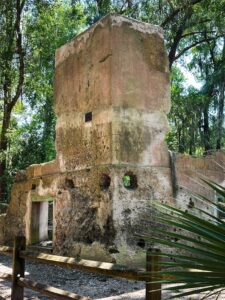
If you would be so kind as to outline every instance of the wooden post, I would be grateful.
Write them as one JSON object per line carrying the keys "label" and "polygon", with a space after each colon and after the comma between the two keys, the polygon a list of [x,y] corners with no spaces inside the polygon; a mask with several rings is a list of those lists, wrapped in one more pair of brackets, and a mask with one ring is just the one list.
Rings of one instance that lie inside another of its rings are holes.
{"label": "wooden post", "polygon": [[12,283],[12,287],[11,300],[23,300],[24,298],[24,287],[19,286],[17,280],[20,277],[24,277],[25,269],[25,260],[19,256],[20,250],[25,250],[26,246],[26,241],[25,237],[21,236],[17,236],[19,237],[16,237],[14,242],[13,257],[13,266]]}
{"label": "wooden post", "polygon": [[[161,284],[159,283],[150,283],[158,279],[152,278],[151,274],[149,274],[149,278],[147,282],[146,280],[146,300],[161,300]],[[160,250],[156,249],[148,249],[146,255],[146,271],[150,273],[151,272],[161,271],[159,270],[161,269],[158,263],[160,259],[159,256],[155,255],[157,256],[151,255],[155,253],[156,254],[160,252]],[[150,291],[154,291],[155,289],[155,293]]]}

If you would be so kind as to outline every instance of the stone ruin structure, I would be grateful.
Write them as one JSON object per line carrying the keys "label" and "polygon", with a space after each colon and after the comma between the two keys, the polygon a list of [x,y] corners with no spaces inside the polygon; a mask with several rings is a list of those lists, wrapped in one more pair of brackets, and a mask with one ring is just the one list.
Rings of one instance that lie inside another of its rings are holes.
{"label": "stone ruin structure", "polygon": [[15,235],[22,234],[26,236],[28,246],[49,238],[49,218],[53,227],[52,239],[53,243],[53,253],[97,260],[140,265],[145,259],[145,244],[135,236],[141,221],[146,217],[144,213],[149,200],[167,201],[184,207],[190,205],[190,198],[185,190],[175,188],[179,186],[198,189],[198,185],[190,180],[190,173],[198,173],[206,175],[220,183],[225,184],[224,168],[225,153],[222,151],[201,159],[180,155],[175,160],[171,158],[164,140],[168,127],[167,114],[170,108],[170,85],[167,55],[164,48],[162,28],[123,17],[109,14],[73,40],[56,51],[54,88],[55,112],[57,116],[56,133],[56,147],[57,155],[54,161],[28,167],[26,171],[18,172],[13,186],[11,200],[7,213],[0,216],[0,240],[5,243],[11,243]]}

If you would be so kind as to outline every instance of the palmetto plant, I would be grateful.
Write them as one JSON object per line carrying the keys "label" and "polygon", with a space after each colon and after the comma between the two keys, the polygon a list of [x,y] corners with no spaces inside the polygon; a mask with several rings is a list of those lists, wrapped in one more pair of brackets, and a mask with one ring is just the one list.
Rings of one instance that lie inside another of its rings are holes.
{"label": "palmetto plant", "polygon": [[[225,287],[225,221],[218,217],[219,212],[225,215],[225,209],[222,202],[215,203],[201,196],[197,196],[198,199],[214,209],[214,214],[196,207],[192,213],[175,208],[165,204],[154,204],[158,213],[156,217],[161,226],[155,226],[153,236],[144,238],[157,245],[163,250],[157,254],[160,258],[159,262],[161,270],[152,274],[154,282],[159,282],[166,285],[165,289],[170,291],[173,295],[166,299],[181,299],[181,297],[204,293],[199,299],[204,299],[211,297],[210,299],[218,299],[221,292]],[[204,181],[223,199],[225,199],[225,188],[217,184],[210,181]]]}

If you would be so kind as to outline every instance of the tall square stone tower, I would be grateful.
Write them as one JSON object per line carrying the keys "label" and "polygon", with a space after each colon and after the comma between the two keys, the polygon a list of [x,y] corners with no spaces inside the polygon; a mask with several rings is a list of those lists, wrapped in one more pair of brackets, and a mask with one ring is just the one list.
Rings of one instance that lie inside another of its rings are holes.
{"label": "tall square stone tower", "polygon": [[[108,15],[76,38],[56,51],[56,62],[54,90],[55,94],[55,111],[57,116],[56,135],[56,148],[60,171],[67,174],[67,180],[71,195],[69,203],[62,200],[56,202],[56,218],[57,218],[55,243],[58,248],[69,236],[70,242],[69,249],[74,255],[99,257],[109,261],[113,257],[117,262],[138,261],[142,258],[142,251],[145,245],[134,236],[143,218],[143,212],[149,200],[169,199],[172,194],[171,174],[168,153],[164,140],[168,127],[166,115],[170,108],[170,98],[168,61],[163,42],[162,30],[158,27],[121,16]],[[70,220],[68,224],[62,221],[66,219]],[[65,212],[65,206],[71,208]]]}

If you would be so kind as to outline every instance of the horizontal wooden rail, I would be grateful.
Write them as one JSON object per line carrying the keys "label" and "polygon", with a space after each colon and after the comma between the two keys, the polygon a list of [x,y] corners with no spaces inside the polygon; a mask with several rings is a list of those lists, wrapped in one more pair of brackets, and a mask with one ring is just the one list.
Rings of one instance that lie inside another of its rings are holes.
{"label": "horizontal wooden rail", "polygon": [[[154,279],[151,275],[152,272],[159,271],[159,268],[157,252],[152,255],[155,250],[150,248],[151,256],[147,250],[147,266],[146,271],[144,270],[132,269],[126,266],[112,263],[81,259],[81,261],[71,257],[58,256],[50,254],[42,253],[35,251],[29,251],[25,250],[26,240],[25,242],[25,237],[16,237],[14,248],[4,246],[0,246],[0,253],[7,255],[13,255],[13,275],[5,273],[0,273],[0,279],[8,280],[12,281],[12,291],[11,300],[24,300],[24,288],[28,288],[55,299],[66,300],[90,300],[90,297],[80,296],[74,293],[33,281],[24,278],[25,268],[25,260],[29,260],[49,265],[54,265],[62,267],[62,268],[75,269],[82,271],[91,272],[107,276],[123,278],[130,280],[142,281],[146,281],[146,300],[161,300],[161,296],[160,285],[156,287],[152,282]],[[152,290],[152,283],[154,288],[158,289]]]}
{"label": "horizontal wooden rail", "polygon": [[92,272],[108,276],[117,277],[140,281],[145,281],[149,280],[149,278],[144,271],[140,271],[129,269],[125,266],[104,262],[95,261],[89,260],[78,260],[74,258],[61,256],[51,255],[49,254],[30,251],[20,251],[20,257],[26,260],[30,260],[45,264],[57,265],[64,268],[75,269],[82,271]]}
{"label": "horizontal wooden rail", "polygon": [[0,246],[0,254],[8,255],[12,256],[13,252],[13,247],[4,246]]}
{"label": "horizontal wooden rail", "polygon": [[12,274],[6,273],[4,273],[0,272],[0,279],[7,280],[8,281],[12,281]]}
{"label": "horizontal wooden rail", "polygon": [[19,278],[18,280],[18,284],[19,286],[34,290],[42,294],[53,298],[58,300],[90,300],[90,298],[88,297],[80,296],[74,293],[70,292],[57,288],[46,285],[33,281],[23,278]]}

